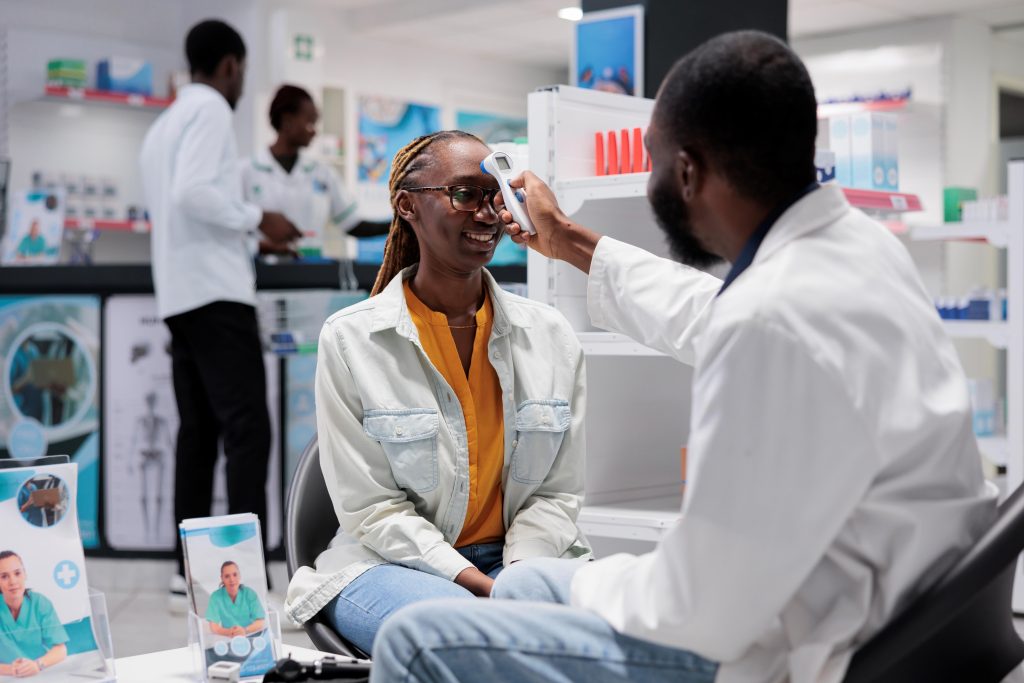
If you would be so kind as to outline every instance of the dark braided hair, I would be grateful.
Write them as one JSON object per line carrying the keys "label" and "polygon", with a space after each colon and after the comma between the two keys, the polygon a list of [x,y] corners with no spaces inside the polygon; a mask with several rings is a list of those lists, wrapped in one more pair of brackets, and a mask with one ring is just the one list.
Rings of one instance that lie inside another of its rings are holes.
{"label": "dark braided hair", "polygon": [[418,242],[410,224],[399,216],[397,204],[398,191],[408,186],[409,177],[430,164],[428,159],[423,158],[422,153],[436,141],[466,139],[485,143],[476,136],[457,129],[437,132],[417,138],[401,149],[394,157],[389,178],[389,190],[393,215],[386,243],[382,264],[371,292],[371,296],[379,294],[401,270],[418,262],[420,257]]}

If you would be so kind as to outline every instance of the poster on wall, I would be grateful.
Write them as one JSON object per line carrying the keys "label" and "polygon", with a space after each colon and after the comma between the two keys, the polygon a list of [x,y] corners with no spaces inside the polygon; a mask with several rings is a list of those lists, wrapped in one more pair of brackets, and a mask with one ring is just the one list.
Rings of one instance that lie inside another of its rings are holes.
{"label": "poster on wall", "polygon": [[471,133],[481,138],[485,143],[490,144],[505,142],[513,142],[518,138],[527,137],[527,119],[488,113],[463,111],[459,111],[456,115],[456,129]]}
{"label": "poster on wall", "polygon": [[31,190],[14,194],[10,220],[7,231],[1,244],[0,261],[3,265],[50,265],[58,263],[65,219],[64,196],[62,190]]}
{"label": "poster on wall", "polygon": [[440,107],[414,103],[391,98],[361,95],[358,99],[357,123],[358,127],[357,197],[362,212],[367,219],[388,220],[391,214],[387,185],[392,160],[397,152],[415,138],[441,129]]}
{"label": "poster on wall", "polygon": [[79,468],[77,505],[82,541],[86,548],[98,547],[99,441],[98,363],[100,302],[97,296],[46,296],[18,297],[0,296],[0,358],[2,375],[0,403],[0,458],[38,458],[44,455],[69,455]]}
{"label": "poster on wall", "polygon": [[[179,422],[173,387],[170,351],[170,333],[157,315],[154,297],[146,295],[113,296],[107,299],[104,323],[104,495],[105,511],[104,534],[107,542],[114,550],[174,550],[177,532],[173,511],[175,447]],[[268,501],[268,546],[274,548],[281,542],[281,487],[280,477],[278,364],[275,357],[268,355],[265,359],[273,437],[267,489]],[[226,514],[225,459],[221,451],[215,478],[213,514]]]}
{"label": "poster on wall", "polygon": [[620,94],[643,95],[644,13],[641,4],[616,9],[585,13],[574,27],[570,69],[571,85]]}

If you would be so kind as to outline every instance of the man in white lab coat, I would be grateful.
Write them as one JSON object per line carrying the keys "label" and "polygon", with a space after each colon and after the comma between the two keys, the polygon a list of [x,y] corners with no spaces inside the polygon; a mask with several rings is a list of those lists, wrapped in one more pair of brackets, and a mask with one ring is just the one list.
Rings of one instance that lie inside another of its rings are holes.
{"label": "man in white lab coat", "polygon": [[[277,252],[302,235],[286,217],[244,201],[231,114],[243,92],[246,50],[241,36],[226,23],[210,19],[191,28],[185,43],[193,82],[181,89],[174,103],[158,117],[146,135],[140,157],[143,186],[152,222],[152,267],[158,314],[170,329],[173,383],[180,420],[176,449],[174,510],[176,520],[210,515],[219,440],[223,439],[229,509],[230,513],[253,512],[261,517],[264,534],[267,528],[265,491],[271,443],[271,426],[267,408],[265,371],[256,313],[254,257],[257,242],[264,241]],[[187,609],[183,563],[179,546],[179,574],[172,578],[170,604],[173,612]]]}
{"label": "man in white lab coat", "polygon": [[374,650],[376,681],[629,681],[839,683],[853,652],[969,548],[994,517],[994,494],[983,480],[963,370],[907,252],[885,228],[848,205],[839,186],[815,184],[816,105],[812,83],[801,61],[783,43],[762,33],[741,32],[719,36],[696,49],[674,67],[661,87],[647,136],[654,169],[647,190],[654,212],[680,261],[702,264],[721,257],[733,265],[725,281],[587,230],[562,213],[546,185],[527,172],[519,182],[538,235],[512,234],[545,255],[567,261],[589,274],[588,306],[594,325],[625,334],[694,366],[688,481],[681,519],[651,554],[619,554],[587,564],[523,563],[505,569],[492,596],[548,600],[562,605],[491,600],[474,605],[428,603],[401,611],[383,627]]}

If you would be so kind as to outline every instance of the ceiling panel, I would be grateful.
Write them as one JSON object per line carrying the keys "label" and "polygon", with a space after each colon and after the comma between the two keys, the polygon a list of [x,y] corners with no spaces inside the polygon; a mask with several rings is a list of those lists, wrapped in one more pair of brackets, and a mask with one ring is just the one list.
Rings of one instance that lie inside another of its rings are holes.
{"label": "ceiling panel", "polygon": [[809,5],[790,8],[789,16],[789,35],[802,37],[808,35],[844,31],[874,25],[902,21],[907,19],[908,15],[895,9],[874,6],[851,0],[843,0],[817,5]]}

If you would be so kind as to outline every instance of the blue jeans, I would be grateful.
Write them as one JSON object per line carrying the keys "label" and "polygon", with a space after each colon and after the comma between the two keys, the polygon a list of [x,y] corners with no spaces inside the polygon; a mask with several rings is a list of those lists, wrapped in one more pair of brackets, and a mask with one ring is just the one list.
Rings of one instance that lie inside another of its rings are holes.
{"label": "blue jeans", "polygon": [[[369,569],[346,586],[324,609],[325,614],[336,631],[365,652],[372,652],[375,637],[382,623],[396,611],[404,606],[434,598],[475,598],[471,592],[453,582],[425,572],[394,564],[382,564]],[[503,542],[462,547],[457,550],[477,568],[494,579],[501,572],[503,561]]]}
{"label": "blue jeans", "polygon": [[592,613],[566,606],[568,600],[571,577],[582,561],[547,559],[526,561],[509,566],[496,582],[492,596],[545,601],[520,603],[500,599],[471,602],[436,600],[408,607],[395,616],[383,627],[373,652],[374,666],[371,679],[373,683],[449,683],[483,681],[491,683],[527,683],[581,681],[588,683],[713,683],[719,665],[692,653],[619,634],[605,621]]}

